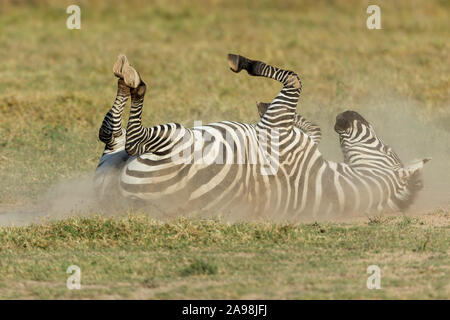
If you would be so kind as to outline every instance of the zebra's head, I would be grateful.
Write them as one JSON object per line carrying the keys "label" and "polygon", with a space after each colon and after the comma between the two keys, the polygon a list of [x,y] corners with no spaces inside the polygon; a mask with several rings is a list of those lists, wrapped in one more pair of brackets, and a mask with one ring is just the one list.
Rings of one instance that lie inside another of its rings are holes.
{"label": "zebra's head", "polygon": [[390,162],[386,164],[393,168],[398,168],[401,166],[401,162],[394,152],[379,139],[370,123],[358,113],[354,111],[349,110],[337,115],[334,130],[338,133],[341,147],[344,157],[344,162],[350,165],[353,164],[357,164],[362,162],[367,163],[369,159],[369,156],[376,156],[378,159],[388,157]]}
{"label": "zebra's head", "polygon": [[344,157],[344,162],[349,165],[359,169],[374,170],[381,175],[386,175],[396,180],[394,195],[395,199],[391,199],[398,209],[406,209],[412,203],[418,192],[423,187],[422,174],[423,165],[432,158],[425,158],[421,160],[416,160],[404,166],[397,154],[377,136],[371,124],[358,113],[354,111],[345,111],[337,116],[334,128],[339,135],[341,147]]}
{"label": "zebra's head", "polygon": [[358,113],[354,111],[349,110],[339,114],[336,118],[336,122],[334,128],[337,133],[341,136],[347,136],[352,134],[358,131],[362,131],[363,127],[368,129],[372,126]]}

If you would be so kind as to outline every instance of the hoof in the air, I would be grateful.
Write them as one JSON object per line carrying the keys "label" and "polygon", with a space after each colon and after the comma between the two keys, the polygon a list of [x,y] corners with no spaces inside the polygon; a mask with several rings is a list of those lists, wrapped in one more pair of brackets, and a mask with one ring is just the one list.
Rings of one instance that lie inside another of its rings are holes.
{"label": "hoof in the air", "polygon": [[127,65],[129,65],[128,61],[125,55],[121,54],[120,54],[117,59],[113,66],[113,74],[119,78],[123,79],[123,68]]}
{"label": "hoof in the air", "polygon": [[125,67],[123,71],[123,77],[125,84],[131,88],[137,88],[139,85],[141,81],[140,77],[138,73],[132,66],[129,65]]}
{"label": "hoof in the air", "polygon": [[240,56],[238,55],[232,54],[228,54],[227,58],[229,66],[232,71],[237,73],[241,71],[243,69],[239,66]]}
{"label": "hoof in the air", "polygon": [[139,84],[141,81],[140,77],[138,73],[129,63],[125,55],[121,54],[120,54],[117,59],[113,66],[113,71],[114,73],[118,78],[123,79],[126,85],[131,88],[137,88]]}

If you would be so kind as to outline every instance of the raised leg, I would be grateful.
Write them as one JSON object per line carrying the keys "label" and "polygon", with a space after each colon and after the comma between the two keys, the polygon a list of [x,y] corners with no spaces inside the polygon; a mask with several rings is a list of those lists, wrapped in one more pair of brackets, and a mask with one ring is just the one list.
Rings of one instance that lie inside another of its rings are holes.
{"label": "raised leg", "polygon": [[117,91],[116,98],[111,108],[106,115],[103,121],[99,131],[99,140],[106,144],[105,151],[107,153],[114,152],[123,149],[125,145],[125,130],[122,126],[122,113],[125,105],[130,95],[130,90],[129,88],[122,79],[119,79]]}
{"label": "raised leg", "polygon": [[277,68],[260,61],[252,60],[238,55],[228,54],[228,62],[231,69],[235,73],[245,70],[252,76],[260,76],[270,78],[278,81],[283,84],[283,88],[268,107],[258,124],[259,128],[278,128],[291,129],[294,125],[296,108],[302,87],[301,81],[298,75],[294,72]]}
{"label": "raised leg", "polygon": [[138,87],[130,89],[131,97],[131,101],[130,114],[127,127],[125,149],[128,155],[135,156],[150,152],[161,155],[168,152],[171,147],[177,143],[177,139],[182,137],[174,133],[175,131],[181,129],[181,125],[174,123],[169,123],[148,128],[142,125],[142,111],[145,93],[146,93],[146,85],[141,79]]}
{"label": "raised leg", "polygon": [[125,55],[121,54],[118,57],[118,58],[113,67],[113,71],[116,76],[121,79],[123,79],[126,85],[131,88],[137,88],[141,80],[140,79],[139,73],[129,64],[128,60]]}
{"label": "raised leg", "polygon": [[[299,114],[295,114],[294,126],[298,128],[304,132],[306,134],[318,145],[321,139],[321,131],[319,126],[311,122]],[[269,107],[271,103],[258,102],[257,105],[258,112],[261,118],[263,116]]]}
{"label": "raised leg", "polygon": [[170,138],[174,130],[179,129],[181,126],[175,123],[171,123],[147,128],[142,125],[142,112],[144,99],[146,91],[146,85],[142,80],[139,74],[129,63],[127,59],[124,55],[120,55],[113,68],[114,74],[118,77],[122,79],[124,84],[129,87],[131,102],[130,112],[124,145],[126,153],[131,156],[140,155],[149,152],[159,153],[160,147],[166,147],[171,142]]}
{"label": "raised leg", "polygon": [[130,95],[130,88],[136,88],[140,81],[139,75],[132,66],[131,67],[125,55],[120,54],[113,66],[113,73],[119,78],[116,98],[112,107],[105,116],[99,131],[99,140],[106,144],[104,154],[115,152],[124,149],[125,145],[125,130],[122,126],[122,115],[124,107],[127,102]]}
{"label": "raised leg", "polygon": [[152,134],[149,129],[142,126],[142,111],[145,93],[146,93],[146,86],[144,82],[140,79],[140,83],[137,88],[131,89],[131,103],[129,119],[127,127],[126,142],[125,149],[128,154],[133,156],[145,153],[146,149],[144,143]]}

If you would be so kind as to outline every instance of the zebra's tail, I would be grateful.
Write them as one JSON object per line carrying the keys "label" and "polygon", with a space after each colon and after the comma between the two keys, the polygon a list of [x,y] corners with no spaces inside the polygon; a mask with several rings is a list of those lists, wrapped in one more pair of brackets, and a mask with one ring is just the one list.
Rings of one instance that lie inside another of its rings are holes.
{"label": "zebra's tail", "polygon": [[406,186],[404,190],[402,199],[400,207],[401,210],[405,210],[413,203],[417,196],[419,191],[423,188],[422,172],[424,164],[431,160],[431,158],[425,158],[420,160],[415,160],[406,165],[402,168],[399,169],[400,178],[406,182]]}

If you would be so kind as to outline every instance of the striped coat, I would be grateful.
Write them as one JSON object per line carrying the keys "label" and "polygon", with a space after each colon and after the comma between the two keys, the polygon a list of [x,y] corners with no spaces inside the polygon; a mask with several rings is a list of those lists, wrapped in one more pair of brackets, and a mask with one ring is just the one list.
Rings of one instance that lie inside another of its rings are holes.
{"label": "striped coat", "polygon": [[[356,112],[348,111],[337,116],[335,129],[339,136],[345,162],[337,163],[324,159],[318,148],[321,135],[318,127],[295,112],[302,85],[297,74],[237,55],[229,55],[229,65],[234,72],[245,70],[251,75],[271,78],[281,82],[284,87],[270,104],[257,104],[261,119],[256,125],[229,121],[222,121],[192,128],[186,128],[174,122],[149,128],[143,127],[141,121],[143,104],[146,87],[142,80],[137,88],[131,88],[128,95],[126,85],[119,83],[117,100],[103,122],[99,138],[107,145],[96,172],[95,181],[100,197],[107,199],[121,197],[132,200],[136,203],[149,204],[165,212],[205,214],[239,215],[244,213],[263,217],[269,215],[283,219],[290,219],[302,216],[325,216],[339,212],[404,210],[411,204],[421,186],[421,169],[428,158],[404,167],[395,153],[378,138],[372,126]],[[121,127],[121,112],[128,96],[132,99],[128,125],[126,130]]]}

